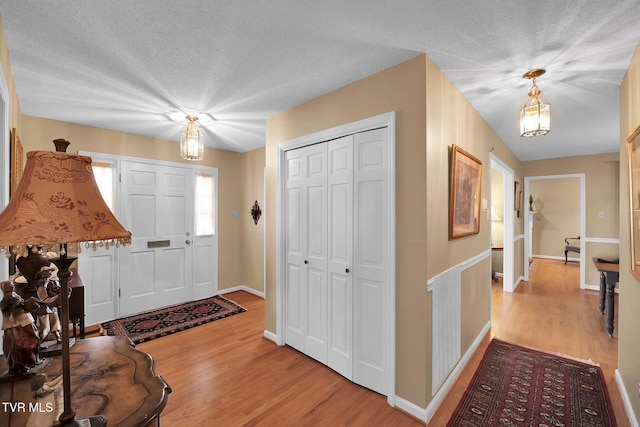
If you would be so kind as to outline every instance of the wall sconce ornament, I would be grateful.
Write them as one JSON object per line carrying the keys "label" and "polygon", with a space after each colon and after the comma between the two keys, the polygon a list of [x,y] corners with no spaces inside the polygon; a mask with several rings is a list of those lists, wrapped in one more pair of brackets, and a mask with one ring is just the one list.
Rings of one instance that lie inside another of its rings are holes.
{"label": "wall sconce ornament", "polygon": [[257,199],[251,209],[250,213],[253,219],[255,225],[257,225],[259,220],[261,216],[261,209],[259,205]]}

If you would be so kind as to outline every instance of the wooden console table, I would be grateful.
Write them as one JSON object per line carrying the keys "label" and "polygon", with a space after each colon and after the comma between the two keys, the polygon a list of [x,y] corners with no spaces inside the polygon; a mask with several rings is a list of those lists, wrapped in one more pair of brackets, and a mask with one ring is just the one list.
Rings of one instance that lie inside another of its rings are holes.
{"label": "wooden console table", "polygon": [[610,262],[600,262],[598,258],[593,258],[593,261],[597,269],[600,273],[600,302],[599,306],[600,312],[606,315],[606,329],[609,336],[613,339],[615,309],[614,304],[615,286],[619,279],[619,264]]}
{"label": "wooden console table", "polygon": [[[135,349],[130,340],[125,337],[102,336],[77,341],[70,349],[72,407],[77,411],[76,419],[94,415],[101,415],[105,417],[109,427],[118,426],[135,427],[142,426],[159,425],[160,414],[166,405],[171,389],[163,378],[154,373],[153,359],[146,353]],[[52,426],[62,410],[62,394],[61,385],[56,391],[54,400],[53,394],[43,397],[55,402],[55,410],[50,410],[44,402],[35,399],[29,385],[31,377],[19,380],[0,382],[0,396],[3,401],[24,402],[27,408],[41,409],[35,412],[24,411],[6,412],[0,416],[0,426],[15,427]],[[50,381],[61,375],[61,357],[55,357],[44,370]]]}

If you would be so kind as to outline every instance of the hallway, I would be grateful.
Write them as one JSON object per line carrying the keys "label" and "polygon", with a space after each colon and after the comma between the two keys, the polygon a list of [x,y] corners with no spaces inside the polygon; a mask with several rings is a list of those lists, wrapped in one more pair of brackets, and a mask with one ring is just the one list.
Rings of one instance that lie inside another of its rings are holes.
{"label": "hallway", "polygon": [[[579,289],[579,263],[565,264],[559,260],[535,259],[529,282],[522,282],[514,293],[502,293],[502,281],[494,282],[492,289],[492,325],[490,336],[529,347],[578,359],[591,360],[602,368],[614,409],[616,420],[619,426],[630,426],[615,379],[615,370],[617,366],[617,315],[613,339],[608,336],[605,329],[605,318],[598,310],[599,298],[598,292]],[[489,342],[487,337],[469,362],[432,418],[429,425],[444,426],[463,394]],[[618,295],[615,300],[617,313]]]}

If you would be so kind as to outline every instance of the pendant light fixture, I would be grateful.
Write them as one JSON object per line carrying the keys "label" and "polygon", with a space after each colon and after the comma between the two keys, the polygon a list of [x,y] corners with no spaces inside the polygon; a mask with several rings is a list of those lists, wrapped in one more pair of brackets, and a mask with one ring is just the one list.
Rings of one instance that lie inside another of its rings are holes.
{"label": "pendant light fixture", "polygon": [[549,104],[544,102],[540,97],[541,92],[539,88],[536,84],[536,78],[545,74],[546,70],[542,69],[534,69],[524,74],[523,78],[532,80],[532,86],[529,92],[529,98],[521,110],[520,115],[520,127],[521,137],[532,137],[547,134],[550,130],[550,108]]}
{"label": "pendant light fixture", "polygon": [[197,161],[202,160],[204,155],[204,144],[201,135],[200,128],[197,122],[198,117],[190,115],[186,116],[188,122],[181,131],[180,148],[180,157],[186,160]]}

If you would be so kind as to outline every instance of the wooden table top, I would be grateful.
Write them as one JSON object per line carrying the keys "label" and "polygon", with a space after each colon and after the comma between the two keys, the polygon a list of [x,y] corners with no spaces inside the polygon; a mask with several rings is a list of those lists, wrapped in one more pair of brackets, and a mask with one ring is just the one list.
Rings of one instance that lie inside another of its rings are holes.
{"label": "wooden table top", "polygon": [[609,262],[601,262],[600,263],[599,258],[592,258],[593,261],[596,267],[599,271],[608,272],[614,272],[618,273],[619,271],[619,263]]}
{"label": "wooden table top", "polygon": [[[107,420],[107,426],[149,426],[159,415],[166,405],[171,389],[161,376],[156,376],[151,355],[135,349],[130,340],[124,337],[103,336],[79,340],[70,348],[72,408],[76,410],[76,419],[94,415],[103,415]],[[0,396],[4,401],[25,402],[27,408],[35,408],[35,411],[11,411],[10,422],[0,420],[0,426],[52,425],[62,410],[62,390],[59,386],[55,393],[36,400],[30,389],[30,377],[23,380],[0,383]],[[62,374],[61,357],[52,358],[43,371],[50,381]],[[51,411],[48,405],[55,405],[55,410]]]}

